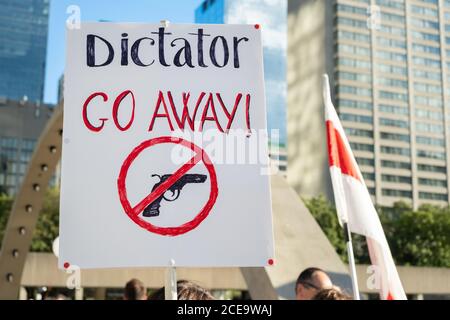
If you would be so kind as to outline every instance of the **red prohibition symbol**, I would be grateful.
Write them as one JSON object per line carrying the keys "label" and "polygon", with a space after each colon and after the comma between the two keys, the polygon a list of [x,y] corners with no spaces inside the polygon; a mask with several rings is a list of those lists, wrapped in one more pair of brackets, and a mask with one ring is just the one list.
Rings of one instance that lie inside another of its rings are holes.
{"label": "red prohibition symbol", "polygon": [[[121,203],[126,213],[133,222],[150,232],[166,236],[177,236],[188,232],[196,228],[209,214],[218,196],[218,189],[216,171],[209,157],[205,151],[193,143],[181,138],[164,136],[144,141],[133,150],[127,157],[121,167],[117,182],[119,197]],[[191,220],[179,226],[171,227],[159,227],[140,218],[139,215],[145,208],[163,194],[186,173],[196,165],[199,161],[203,162],[209,174],[210,180],[210,192],[209,199],[197,215]],[[128,200],[126,185],[126,180],[129,169],[131,165],[141,152],[158,144],[170,144],[181,145],[194,151],[194,156],[179,168],[166,180],[162,183],[146,197],[133,207]]]}

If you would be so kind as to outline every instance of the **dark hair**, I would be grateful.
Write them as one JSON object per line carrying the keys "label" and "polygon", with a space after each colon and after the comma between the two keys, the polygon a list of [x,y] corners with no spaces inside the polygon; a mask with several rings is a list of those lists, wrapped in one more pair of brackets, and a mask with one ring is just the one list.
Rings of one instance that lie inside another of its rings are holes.
{"label": "dark hair", "polygon": [[132,279],[126,283],[124,294],[125,299],[130,300],[142,300],[145,296],[146,294],[146,290],[144,285],[140,280],[136,279]]}
{"label": "dark hair", "polygon": [[[190,281],[184,280],[179,280],[177,283],[177,300],[214,300],[214,298],[210,292],[196,284]],[[149,300],[165,300],[165,288],[163,287],[154,292],[150,295]]]}
{"label": "dark hair", "polygon": [[313,276],[316,272],[324,272],[325,274],[325,271],[319,268],[314,267],[310,267],[302,271],[297,279],[296,283],[295,290],[297,290],[299,284],[305,285],[318,289],[312,284]]}
{"label": "dark hair", "polygon": [[319,291],[312,299],[313,300],[353,300],[350,296],[344,293],[338,288],[332,288],[330,289],[324,289]]}

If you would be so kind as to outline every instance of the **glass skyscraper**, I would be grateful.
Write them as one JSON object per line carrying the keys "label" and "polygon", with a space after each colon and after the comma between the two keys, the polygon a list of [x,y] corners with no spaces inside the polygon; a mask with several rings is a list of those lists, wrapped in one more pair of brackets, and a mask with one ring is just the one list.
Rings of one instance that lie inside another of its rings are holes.
{"label": "glass skyscraper", "polygon": [[[286,142],[286,66],[287,28],[287,0],[206,0],[195,10],[195,23],[202,23],[248,24],[260,24],[262,27],[264,66],[266,98],[268,118],[268,125],[269,135],[271,129],[278,129],[281,149],[284,149]],[[285,155],[281,156],[285,158],[279,160],[284,163],[286,162]]]}
{"label": "glass skyscraper", "polygon": [[[409,201],[415,208],[424,203],[443,205],[449,204],[450,129],[450,0],[338,0],[334,1],[294,1],[289,3],[290,34],[293,40],[289,45],[291,78],[295,79],[289,89],[297,98],[288,106],[293,137],[299,135],[297,118],[307,103],[311,111],[311,123],[317,114],[317,123],[323,123],[323,104],[321,100],[321,82],[311,79],[320,79],[321,73],[328,72],[334,86],[334,102],[369,190],[377,204],[388,206],[399,200]],[[292,180],[296,171],[308,172],[295,148],[288,154],[293,163]],[[321,133],[321,139],[325,145],[325,130],[317,125],[316,130]],[[319,99],[301,100],[305,94]],[[310,56],[300,54],[307,48],[311,52]],[[297,181],[299,189],[308,188]],[[297,71],[309,69],[309,75]]]}
{"label": "glass skyscraper", "polygon": [[0,0],[0,96],[15,100],[21,100],[26,96],[29,101],[36,102],[43,102],[43,97],[48,26],[49,6],[49,0]]}

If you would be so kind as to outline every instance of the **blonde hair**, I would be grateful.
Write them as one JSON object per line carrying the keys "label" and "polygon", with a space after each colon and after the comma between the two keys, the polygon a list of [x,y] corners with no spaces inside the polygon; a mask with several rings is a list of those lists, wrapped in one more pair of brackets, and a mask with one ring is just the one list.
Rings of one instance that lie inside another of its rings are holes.
{"label": "blonde hair", "polygon": [[342,291],[339,287],[333,286],[335,287],[320,290],[313,298],[312,300],[353,300],[352,297],[343,292]]}

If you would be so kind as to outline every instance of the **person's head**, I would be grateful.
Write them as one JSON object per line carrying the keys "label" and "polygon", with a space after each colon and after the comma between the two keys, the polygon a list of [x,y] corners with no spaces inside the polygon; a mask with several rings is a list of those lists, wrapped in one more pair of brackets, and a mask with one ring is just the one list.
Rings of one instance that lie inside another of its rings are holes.
{"label": "person's head", "polygon": [[[214,298],[210,292],[194,283],[186,280],[179,280],[177,283],[177,300],[214,300]],[[166,288],[162,287],[150,295],[149,300],[165,300],[165,289]]]}
{"label": "person's head", "polygon": [[140,280],[136,279],[131,279],[130,281],[126,283],[124,294],[124,299],[127,300],[146,300],[147,298],[146,289],[144,285]]}
{"label": "person's head", "polygon": [[329,277],[322,269],[316,268],[308,268],[301,272],[297,280],[295,289],[296,293],[296,300],[309,300],[313,298],[320,290],[324,289],[328,289],[332,287],[332,283]]}
{"label": "person's head", "polygon": [[334,288],[324,289],[319,291],[312,299],[313,300],[353,300],[350,296],[344,293],[337,287],[332,287]]}

